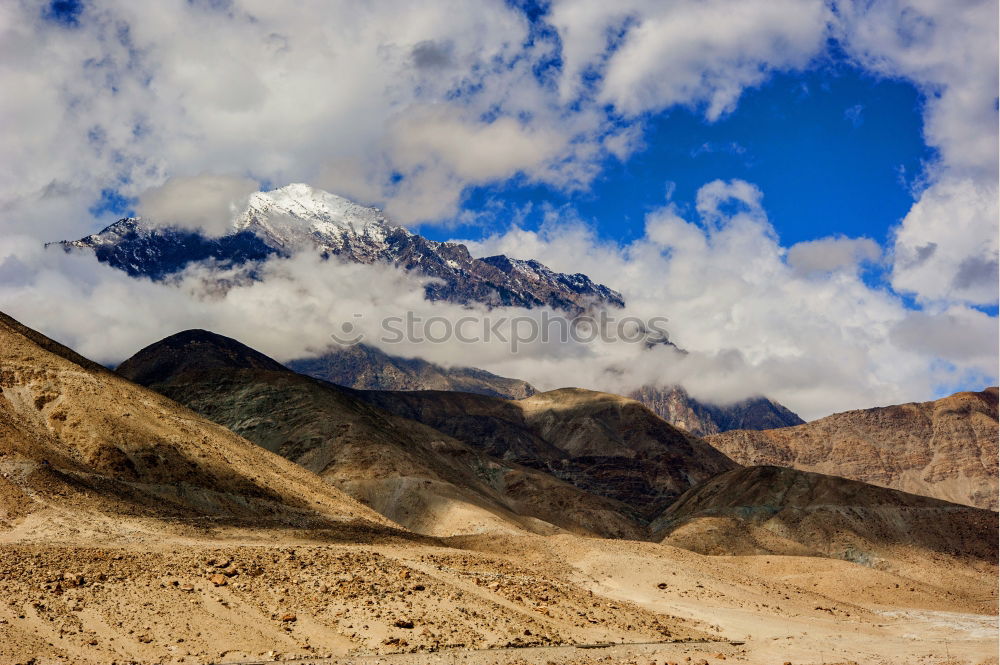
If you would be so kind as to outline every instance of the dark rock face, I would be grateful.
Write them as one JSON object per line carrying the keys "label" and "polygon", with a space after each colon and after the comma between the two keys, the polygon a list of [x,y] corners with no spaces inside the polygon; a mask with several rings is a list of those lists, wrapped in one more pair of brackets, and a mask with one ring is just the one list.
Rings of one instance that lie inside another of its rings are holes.
{"label": "dark rock face", "polygon": [[378,209],[365,207],[304,185],[290,185],[277,190],[253,194],[248,207],[227,234],[212,238],[201,233],[154,224],[139,218],[125,218],[97,233],[78,240],[55,243],[67,250],[92,250],[98,259],[133,276],[144,276],[159,280],[176,273],[191,264],[206,261],[222,268],[251,264],[275,256],[288,256],[304,249],[317,251],[324,257],[365,264],[384,263],[440,280],[425,286],[426,298],[463,304],[480,303],[491,306],[550,307],[577,314],[596,306],[624,306],[621,294],[580,274],[568,275],[552,271],[536,261],[523,261],[497,256],[480,259],[472,257],[464,244],[432,241],[390,223]]}
{"label": "dark rock face", "polygon": [[114,223],[100,232],[76,241],[64,241],[58,244],[68,251],[74,248],[91,249],[99,261],[124,271],[134,277],[143,276],[159,280],[182,270],[189,264],[210,261],[222,269],[263,260],[280,252],[250,231],[241,231],[217,238],[206,237],[196,232],[173,229],[154,229],[133,218],[126,218]]}
{"label": "dark rock face", "polygon": [[647,386],[630,393],[629,397],[643,403],[652,411],[675,426],[684,429],[697,436],[706,436],[735,429],[758,430],[769,429],[799,425],[805,422],[799,416],[783,406],[764,397],[754,397],[733,404],[722,406],[700,402],[694,399],[681,387],[657,388]]}
{"label": "dark rock face", "polygon": [[691,486],[718,473],[735,468],[736,464],[703,441],[675,428],[637,402],[619,396],[578,389],[562,389],[538,394],[516,402],[477,395],[431,391],[411,392],[364,391],[357,394],[370,403],[398,415],[424,423],[495,457],[545,471],[584,490],[628,505],[640,521],[650,520]]}
{"label": "dark rock face", "polygon": [[528,382],[498,376],[483,370],[472,368],[446,368],[418,358],[410,359],[389,355],[373,347],[360,344],[351,347],[335,348],[321,356],[290,361],[285,365],[297,373],[351,388],[377,390],[430,390],[467,392],[511,399],[520,399],[536,394],[536,390]]}
{"label": "dark rock face", "polygon": [[232,339],[203,330],[194,329],[177,333],[146,347],[118,366],[116,372],[134,382],[146,386],[154,385],[187,372],[208,372],[225,369],[252,369],[270,371],[287,371],[285,367],[276,361]]}

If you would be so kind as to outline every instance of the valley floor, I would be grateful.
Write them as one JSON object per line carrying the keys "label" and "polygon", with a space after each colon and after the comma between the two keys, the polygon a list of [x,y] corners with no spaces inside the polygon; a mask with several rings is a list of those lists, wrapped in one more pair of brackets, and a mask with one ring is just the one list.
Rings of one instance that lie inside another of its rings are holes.
{"label": "valley floor", "polygon": [[[151,524],[135,525],[134,536],[99,540],[62,534],[57,545],[29,536],[41,532],[37,523],[28,531],[15,530],[0,537],[0,663],[237,663],[299,658],[306,662],[381,663],[657,663],[857,663],[950,665],[997,662],[997,578],[995,567],[947,560],[908,559],[905,551],[884,570],[836,560],[801,557],[710,557],[651,543],[558,536],[477,536],[413,542],[391,536],[351,545],[325,534],[231,529],[206,531],[178,530],[150,539]],[[571,645],[615,643],[583,650]]]}

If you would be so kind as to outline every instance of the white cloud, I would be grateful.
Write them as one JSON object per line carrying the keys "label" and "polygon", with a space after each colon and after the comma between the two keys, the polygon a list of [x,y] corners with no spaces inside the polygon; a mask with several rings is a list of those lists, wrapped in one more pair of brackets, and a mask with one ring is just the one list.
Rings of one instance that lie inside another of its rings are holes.
{"label": "white cloud", "polygon": [[946,362],[988,368],[995,363],[998,354],[1000,342],[997,332],[997,319],[977,310],[956,306],[934,313],[919,311],[911,311],[891,329],[890,334],[894,342],[900,346]]}
{"label": "white cloud", "polygon": [[454,109],[442,106],[413,108],[393,121],[388,138],[394,168],[405,176],[388,211],[398,221],[403,223],[445,217],[454,212],[463,188],[469,184],[479,184],[508,178],[519,172],[533,172],[563,153],[570,137],[553,127],[544,129],[528,126],[510,117],[502,117],[489,122],[465,117]]}
{"label": "white cloud", "polygon": [[[553,356],[545,362],[500,362],[490,367],[548,386],[568,382],[622,392],[646,383],[682,383],[694,396],[712,400],[730,400],[765,393],[808,418],[846,409],[932,398],[943,388],[996,381],[997,319],[957,304],[946,310],[913,311],[890,290],[868,286],[852,267],[857,261],[878,259],[878,246],[866,239],[830,238],[785,250],[765,215],[761,191],[747,183],[714,181],[698,191],[698,220],[687,221],[672,203],[647,216],[645,236],[625,246],[601,241],[581,222],[552,220],[537,233],[517,228],[469,246],[476,255],[503,253],[522,258],[534,257],[555,269],[572,271],[585,264],[591,277],[621,289],[630,315],[668,317],[671,339],[690,354],[677,357],[665,350],[639,355],[636,348],[590,349],[595,356],[579,362]],[[963,349],[948,348],[948,337]],[[919,333],[922,327],[930,331],[925,341]]]}
{"label": "white cloud", "polygon": [[[0,87],[20,92],[0,100],[0,146],[5,162],[19,165],[0,174],[0,199],[6,212],[0,221],[6,231],[31,232],[39,202],[57,192],[76,210],[76,232],[47,224],[47,240],[86,233],[108,220],[88,220],[84,212],[103,188],[116,188],[133,197],[171,176],[242,173],[277,185],[300,181],[319,182],[340,193],[391,203],[398,173],[416,178],[425,164],[414,164],[410,143],[389,140],[394,128],[418,110],[445,103],[436,131],[447,133],[448,123],[483,142],[495,138],[523,113],[536,118],[524,135],[545,141],[554,126],[544,90],[531,74],[532,54],[524,51],[527,27],[525,17],[499,0],[482,0],[473,8],[458,0],[416,5],[412,3],[306,2],[291,11],[273,3],[248,0],[217,8],[203,3],[136,3],[108,0],[87,4],[75,29],[47,22],[31,3],[5,3],[0,10]],[[467,158],[446,162],[445,176],[458,178],[458,188],[484,177],[503,177],[516,170],[538,168],[538,154],[512,150],[484,176]],[[599,119],[580,114],[562,126],[575,134],[600,132]],[[496,119],[474,127],[468,120],[493,110]],[[350,172],[343,189],[324,179]],[[457,195],[432,214],[454,213]],[[436,44],[438,59],[427,59]]]}
{"label": "white cloud", "polygon": [[954,301],[981,304],[996,303],[998,295],[998,233],[997,188],[995,183],[978,183],[969,178],[958,180],[947,176],[926,190],[896,231],[892,283],[898,291],[915,293],[922,301]]}
{"label": "white cloud", "polygon": [[797,243],[788,249],[787,262],[798,274],[806,275],[816,273],[827,273],[839,270],[855,270],[860,264],[877,262],[881,257],[881,247],[871,238],[850,238],[839,236]]}
{"label": "white cloud", "polygon": [[604,73],[596,94],[601,101],[615,105],[619,112],[631,115],[663,109],[675,105],[706,105],[706,117],[714,119],[724,112],[732,110],[744,88],[762,83],[770,71],[801,67],[822,49],[829,16],[826,4],[818,0],[744,0],[736,3],[726,0],[689,0],[669,3],[643,0],[616,2],[566,0],[553,3],[552,20],[563,38],[565,64],[560,84],[563,99],[571,99],[581,92],[584,73],[597,69]]}
{"label": "white cloud", "polygon": [[[515,174],[569,189],[588,185],[608,154],[624,160],[641,142],[639,122],[624,126],[610,120],[604,102],[630,113],[671,104],[710,104],[709,117],[733,105],[742,87],[759,83],[770,69],[801,65],[822,46],[824,7],[822,2],[682,3],[666,12],[656,3],[624,5],[636,28],[608,64],[602,97],[561,95],[559,90],[602,55],[605,30],[618,19],[599,6],[556,4],[551,13],[560,38],[530,33],[524,14],[500,0],[360,3],[347,1],[299,3],[294,11],[275,3],[247,0],[230,3],[138,3],[104,0],[87,4],[75,29],[47,21],[32,3],[5,3],[0,14],[0,87],[19,92],[0,99],[0,149],[6,162],[19,165],[0,174],[1,229],[42,234],[49,240],[83,235],[110,221],[110,214],[91,220],[83,213],[106,187],[133,197],[171,177],[240,173],[274,185],[305,181],[368,203],[380,203],[403,221],[436,220],[456,215],[463,191],[471,185],[505,179]],[[566,64],[559,81],[535,73],[559,54]]]}
{"label": "white cloud", "polygon": [[258,183],[252,179],[228,176],[203,175],[191,177],[180,176],[169,178],[163,185],[147,190],[140,195],[137,210],[138,214],[157,225],[193,230],[199,230],[211,236],[223,235],[230,230],[235,217],[246,209],[250,195],[259,190]]}

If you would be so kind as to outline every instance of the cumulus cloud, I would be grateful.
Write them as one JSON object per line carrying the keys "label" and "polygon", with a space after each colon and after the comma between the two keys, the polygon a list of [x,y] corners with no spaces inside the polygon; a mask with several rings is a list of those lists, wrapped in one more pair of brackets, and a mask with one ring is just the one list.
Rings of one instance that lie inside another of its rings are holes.
{"label": "cumulus cloud", "polygon": [[[88,221],[83,213],[106,187],[133,197],[173,176],[244,173],[268,183],[321,182],[324,174],[348,171],[346,164],[355,164],[346,188],[330,187],[333,191],[384,203],[408,193],[397,188],[398,180],[419,174],[402,145],[386,139],[394,125],[411,111],[441,102],[455,109],[456,131],[469,128],[469,119],[494,109],[495,120],[483,126],[506,127],[502,119],[533,112],[541,127],[552,125],[543,89],[531,72],[533,57],[523,49],[528,27],[524,15],[498,0],[483,0],[473,9],[457,0],[417,5],[410,3],[304,3],[291,11],[268,2],[138,4],[108,0],[86,4],[74,27],[45,19],[35,3],[5,3],[0,10],[0,86],[21,92],[0,100],[0,141],[6,162],[20,165],[0,174],[0,201],[4,203],[3,229],[9,232],[31,230],[33,221],[44,219],[38,204],[47,197],[67,200],[58,210],[76,209],[77,237],[108,220]],[[600,134],[599,120],[589,119],[572,129]],[[478,174],[461,172],[466,162],[445,175],[475,180]],[[534,154],[523,164],[506,162],[512,169],[536,167]],[[67,234],[51,223],[52,233]],[[45,219],[56,207],[46,206]]]}
{"label": "cumulus cloud", "polygon": [[[93,220],[82,213],[108,188],[132,198],[172,177],[242,173],[267,183],[308,182],[391,210],[403,221],[437,221],[455,216],[465,188],[518,175],[567,189],[587,186],[609,154],[623,160],[641,144],[641,119],[622,125],[618,116],[676,104],[706,104],[709,118],[733,106],[743,87],[760,82],[772,70],[801,65],[822,47],[826,12],[823,2],[746,2],[625,3],[619,12],[607,3],[554,3],[547,18],[556,30],[534,32],[523,12],[500,0],[371,3],[310,1],[291,11],[269,2],[135,4],[118,0],[87,3],[72,24],[52,21],[34,3],[5,3],[0,10],[0,86],[20,92],[0,99],[0,139],[5,161],[19,166],[0,174],[3,231],[30,232],[46,219],[47,240],[82,235],[106,223],[112,212]],[[584,73],[603,70],[600,95],[581,88]],[[617,24],[624,31],[620,48],[609,54],[605,38]],[[546,69],[561,57],[562,72]]]}
{"label": "cumulus cloud", "polygon": [[861,264],[877,262],[881,257],[881,247],[871,238],[850,238],[839,236],[797,243],[788,249],[787,263],[799,274],[827,273],[843,269],[854,270]]}
{"label": "cumulus cloud", "polygon": [[761,83],[770,71],[804,66],[822,48],[829,18],[826,4],[818,0],[745,0],[740,2],[692,0],[668,3],[646,0],[615,2],[565,0],[552,3],[551,20],[563,37],[565,62],[559,88],[564,99],[574,98],[586,85],[587,74],[596,70],[603,74],[595,94],[603,102],[613,104],[621,112],[632,115],[677,105],[705,105],[707,118],[714,119],[733,108],[744,88]]}
{"label": "cumulus cloud", "polygon": [[387,210],[396,220],[404,223],[443,217],[454,211],[463,188],[472,182],[477,184],[508,178],[520,171],[531,171],[562,154],[570,137],[554,127],[542,129],[529,126],[513,118],[504,117],[488,122],[463,116],[454,109],[437,106],[410,110],[395,120],[389,134],[394,167],[406,175],[396,193],[396,199]]}
{"label": "cumulus cloud", "polygon": [[892,341],[902,347],[949,363],[978,365],[984,369],[994,363],[1000,350],[1000,338],[997,334],[997,320],[977,310],[960,307],[951,307],[946,310],[935,313],[920,311],[911,311],[890,330]]}
{"label": "cumulus cloud", "polygon": [[229,176],[204,175],[191,177],[180,176],[169,178],[163,185],[147,190],[140,195],[137,210],[138,214],[157,225],[199,231],[211,236],[223,235],[230,230],[235,217],[245,209],[250,195],[259,190],[258,184],[254,179]]}
{"label": "cumulus cloud", "polygon": [[978,183],[971,178],[961,179],[946,177],[926,190],[896,230],[894,242],[893,285],[898,291],[914,293],[923,301],[957,301],[981,304],[996,303],[998,295],[998,277],[997,190],[995,183]]}

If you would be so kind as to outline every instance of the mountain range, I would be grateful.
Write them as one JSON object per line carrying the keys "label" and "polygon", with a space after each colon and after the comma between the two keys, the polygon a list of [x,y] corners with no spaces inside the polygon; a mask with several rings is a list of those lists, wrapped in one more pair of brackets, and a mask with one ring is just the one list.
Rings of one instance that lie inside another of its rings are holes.
{"label": "mountain range", "polygon": [[[462,493],[457,488],[479,488],[478,506],[549,522],[560,528],[608,534],[607,520],[611,514],[634,533],[662,520],[681,495],[740,466],[706,442],[739,440],[746,436],[790,436],[815,424],[750,433],[743,431],[701,439],[671,425],[643,405],[623,397],[579,389],[554,390],[515,400],[458,391],[410,390],[354,390],[299,374],[237,341],[205,331],[184,331],[148,346],[123,363],[116,371],[130,380],[151,387],[265,447],[307,466],[370,505],[382,505],[384,513],[411,526],[430,525],[428,532],[448,532],[415,506],[407,517],[378,497],[392,496],[397,502],[404,493],[399,487],[383,485],[386,477],[413,484],[413,479],[447,480],[452,498]],[[983,434],[997,429],[996,410],[981,412],[955,407],[949,425],[938,428],[956,435],[936,442],[974,465],[992,452],[968,432]],[[906,458],[890,437],[919,438],[922,424],[872,419],[895,425],[884,432],[873,426],[870,433],[889,441],[880,458]],[[827,472],[850,472],[861,460],[854,445],[822,450]],[[527,478],[533,473],[535,487],[542,487],[541,477],[549,479],[548,495],[560,495],[556,505],[540,506],[542,493],[529,501],[518,495],[525,485],[510,478]],[[821,420],[825,442],[854,433],[847,413]],[[762,446],[751,451],[745,447],[733,453],[747,466],[766,464],[770,448]],[[889,469],[871,459],[872,471],[902,484],[910,474],[906,469]],[[966,481],[985,495],[992,482],[988,473]],[[602,527],[578,517],[600,503]],[[360,490],[359,477],[369,481],[377,475],[383,484]],[[465,459],[462,478],[454,475],[457,459]],[[987,402],[996,391],[986,391],[979,400]],[[440,506],[449,503],[440,497],[429,503]],[[457,525],[458,532],[481,522]],[[917,493],[932,494],[927,487],[917,486]],[[839,430],[824,422],[842,423]],[[962,402],[963,394],[947,399]],[[942,468],[929,469],[940,476]]]}
{"label": "mountain range", "polygon": [[[185,331],[147,347],[120,365],[116,372],[169,397],[265,447],[307,467],[411,529],[448,535],[479,530],[489,519],[479,511],[521,515],[577,532],[639,536],[648,522],[693,484],[736,466],[716,450],[658,418],[639,403],[616,396],[576,389],[551,391],[515,401],[483,395],[437,391],[356,391],[300,375],[234,340],[204,331]],[[444,526],[428,507],[441,511],[447,505],[452,525]],[[550,530],[524,521],[523,528]],[[455,521],[455,513],[468,515],[468,521]],[[473,490],[478,497],[458,499]]]}
{"label": "mountain range", "polygon": [[630,511],[625,504],[585,492],[549,474],[488,454],[478,442],[461,441],[413,420],[401,417],[362,400],[355,391],[300,375],[233,339],[194,329],[173,335],[138,352],[118,367],[119,375],[151,388],[265,448],[298,463],[354,497],[411,530],[432,535],[456,535],[491,530],[509,531],[513,527],[547,534],[560,530],[608,537],[639,537],[643,528],[626,514]]}
{"label": "mountain range", "polygon": [[99,260],[132,275],[161,279],[202,261],[222,268],[242,265],[276,256],[289,256],[303,249],[312,249],[324,256],[364,264],[384,263],[434,279],[424,287],[427,298],[464,304],[481,303],[490,306],[548,307],[577,314],[596,306],[620,307],[625,304],[621,294],[582,275],[558,273],[535,261],[517,260],[502,255],[474,258],[463,243],[432,241],[391,223],[379,209],[360,205],[341,197],[301,184],[292,184],[272,191],[252,193],[246,210],[237,217],[228,232],[217,237],[140,218],[123,218],[99,232],[77,240],[54,243],[68,251],[81,250],[92,251]]}
{"label": "mountain range", "polygon": [[[357,344],[352,346],[334,347],[316,356],[288,361],[285,366],[299,373],[343,386],[364,390],[390,391],[425,390],[448,390],[521,400],[538,392],[536,388],[523,380],[499,376],[481,369],[457,366],[446,367],[417,358],[393,356],[373,346]],[[750,398],[733,404],[717,405],[694,400],[681,386],[659,388],[648,386],[628,394],[630,398],[643,404],[670,424],[701,437],[733,429],[767,429],[803,424],[803,420],[783,406],[763,397]]]}

